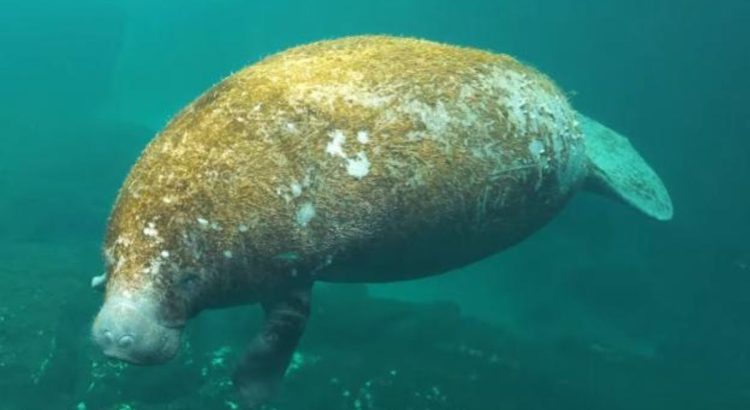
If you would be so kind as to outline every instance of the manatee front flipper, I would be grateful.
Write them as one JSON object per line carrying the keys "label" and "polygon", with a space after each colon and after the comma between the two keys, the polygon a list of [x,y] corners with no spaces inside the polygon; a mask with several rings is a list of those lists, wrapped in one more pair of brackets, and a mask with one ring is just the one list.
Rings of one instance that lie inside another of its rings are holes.
{"label": "manatee front flipper", "polygon": [[107,277],[107,273],[106,272],[100,275],[96,276],[94,276],[91,280],[91,285],[92,289],[100,291],[104,291],[106,286]]}
{"label": "manatee front flipper", "polygon": [[310,304],[311,290],[310,286],[286,291],[271,300],[262,303],[265,314],[265,321],[261,333],[257,335],[251,343],[247,352],[234,374],[233,381],[243,399],[244,404],[250,409],[255,409],[269,400],[274,394],[283,378],[287,367],[302,335],[310,313]]}

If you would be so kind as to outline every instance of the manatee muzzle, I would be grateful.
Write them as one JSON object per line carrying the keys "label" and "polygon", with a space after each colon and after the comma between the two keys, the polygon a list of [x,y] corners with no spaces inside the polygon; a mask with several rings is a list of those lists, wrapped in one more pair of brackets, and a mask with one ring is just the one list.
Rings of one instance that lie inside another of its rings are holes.
{"label": "manatee muzzle", "polygon": [[174,357],[178,349],[180,342],[181,328],[167,326],[160,321],[156,302],[148,297],[137,298],[118,296],[107,298],[95,320],[92,329],[93,339],[106,356],[135,364],[145,365],[162,363]]}

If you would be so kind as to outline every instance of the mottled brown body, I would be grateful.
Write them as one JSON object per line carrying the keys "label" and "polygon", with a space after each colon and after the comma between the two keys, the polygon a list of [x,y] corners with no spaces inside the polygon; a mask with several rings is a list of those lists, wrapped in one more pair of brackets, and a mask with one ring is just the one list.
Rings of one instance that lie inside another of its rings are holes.
{"label": "mottled brown body", "polygon": [[583,143],[574,112],[560,92],[547,77],[507,56],[412,39],[385,37],[355,37],[298,47],[266,59],[227,78],[181,112],[148,147],[125,182],[112,216],[105,246],[111,279],[108,286],[170,288],[174,275],[160,275],[165,268],[192,271],[213,285],[204,293],[206,305],[256,301],[262,292],[300,277],[336,281],[392,281],[433,274],[477,260],[523,239],[550,219],[560,209],[584,179],[586,168]]}
{"label": "mottled brown body", "polygon": [[232,377],[245,406],[257,410],[273,396],[284,375],[311,312],[311,290],[315,280],[361,282],[395,281],[429,275],[467,264],[516,243],[550,220],[581,185],[621,200],[654,219],[669,220],[673,212],[670,196],[659,178],[622,135],[574,111],[547,77],[507,56],[412,39],[385,37],[355,37],[298,47],[266,59],[227,78],[178,114],[145,150],[121,190],[110,221],[105,248],[107,275],[93,278],[92,285],[107,284],[105,300],[92,326],[92,337],[107,356],[139,364],[159,364],[175,356],[186,321],[203,309],[258,301],[264,312],[263,326],[249,344]]}

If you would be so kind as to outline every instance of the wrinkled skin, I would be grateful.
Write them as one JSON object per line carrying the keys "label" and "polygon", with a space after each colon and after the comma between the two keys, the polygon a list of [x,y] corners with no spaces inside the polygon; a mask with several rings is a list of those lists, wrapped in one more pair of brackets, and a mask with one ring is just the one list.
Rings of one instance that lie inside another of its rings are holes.
{"label": "wrinkled skin", "polygon": [[177,353],[180,343],[180,338],[183,326],[166,323],[160,319],[159,308],[153,297],[127,297],[121,295],[108,298],[94,321],[93,330],[93,339],[100,347],[105,355],[135,364],[158,364],[169,360]]}
{"label": "wrinkled skin", "polygon": [[148,365],[166,362],[175,356],[179,348],[182,331],[189,318],[195,314],[195,304],[199,302],[198,293],[199,281],[192,276],[178,275],[179,269],[168,268],[172,271],[162,270],[163,278],[160,286],[150,282],[145,286],[120,286],[116,277],[108,279],[105,301],[94,321],[92,329],[92,336],[105,355],[138,365]]}

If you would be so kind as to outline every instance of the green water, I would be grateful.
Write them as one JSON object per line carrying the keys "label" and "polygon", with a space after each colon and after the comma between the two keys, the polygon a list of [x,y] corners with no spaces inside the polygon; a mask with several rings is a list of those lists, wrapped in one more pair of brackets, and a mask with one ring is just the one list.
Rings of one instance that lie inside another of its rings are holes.
{"label": "green water", "polygon": [[55,409],[232,409],[237,401],[229,383],[232,366],[260,324],[257,306],[205,313],[189,326],[181,354],[168,365],[144,369],[105,360],[91,342],[88,329],[102,298],[88,287],[90,278],[104,270],[99,249],[109,210],[122,180],[143,147],[177,110],[233,71],[287,47],[321,39],[364,33],[408,35],[509,53],[549,74],[569,95],[574,107],[626,134],[662,177],[675,203],[676,215],[670,223],[656,223],[619,204],[581,193],[554,222],[516,248],[447,275],[413,282],[373,286],[319,286],[315,291],[313,316],[284,386],[270,409],[488,410],[571,409],[750,409],[750,142],[750,116],[746,113],[750,91],[750,3],[743,1],[592,0],[334,1],[77,1],[5,0],[0,6],[0,390],[0,410]]}

